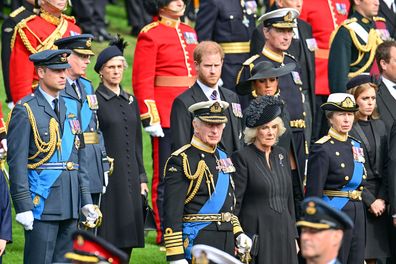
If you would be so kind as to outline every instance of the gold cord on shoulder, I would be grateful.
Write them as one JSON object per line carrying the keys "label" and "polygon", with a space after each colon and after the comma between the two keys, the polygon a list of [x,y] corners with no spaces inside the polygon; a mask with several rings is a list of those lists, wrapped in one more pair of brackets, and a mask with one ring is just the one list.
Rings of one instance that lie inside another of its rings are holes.
{"label": "gold cord on shoulder", "polygon": [[[212,192],[213,192],[215,188],[213,178],[213,176],[204,160],[200,160],[198,163],[197,169],[195,173],[193,174],[191,173],[191,169],[188,160],[187,155],[184,153],[179,154],[182,156],[183,171],[186,177],[190,180],[190,184],[187,193],[187,197],[184,203],[186,204],[190,202],[195,196],[198,191],[204,177],[205,175],[206,182],[205,180],[208,190],[210,196]],[[195,182],[195,187],[194,185]]]}
{"label": "gold cord on shoulder", "polygon": [[49,129],[49,138],[48,142],[43,141],[39,133],[34,115],[29,105],[25,102],[24,106],[27,110],[28,118],[32,128],[34,141],[35,145],[37,148],[37,152],[32,156],[27,159],[32,160],[42,153],[46,153],[44,158],[37,162],[32,164],[28,164],[28,169],[34,169],[46,162],[51,158],[57,148],[59,152],[61,148],[61,139],[59,129],[59,125],[55,118],[50,118]]}

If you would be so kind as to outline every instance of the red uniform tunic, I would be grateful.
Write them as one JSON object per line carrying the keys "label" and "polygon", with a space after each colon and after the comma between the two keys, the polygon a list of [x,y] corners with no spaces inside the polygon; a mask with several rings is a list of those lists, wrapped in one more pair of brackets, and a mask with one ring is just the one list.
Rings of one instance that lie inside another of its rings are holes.
{"label": "red uniform tunic", "polygon": [[0,102],[0,140],[4,139],[6,134],[6,128],[3,116],[2,105]]}
{"label": "red uniform tunic", "polygon": [[11,43],[10,72],[10,91],[13,102],[15,103],[25,96],[32,92],[32,87],[36,86],[38,79],[33,63],[29,59],[30,55],[46,49],[57,49],[53,44],[55,40],[75,34],[79,34],[81,31],[79,27],[75,24],[75,18],[62,15],[60,19],[44,12],[39,15],[33,15],[21,21],[16,27],[13,39]]}
{"label": "red uniform tunic", "polygon": [[309,23],[312,27],[312,32],[317,44],[317,48],[315,52],[316,81],[315,88],[315,95],[329,95],[330,91],[328,81],[328,60],[330,45],[329,43],[331,35],[344,20],[347,19],[350,6],[349,0],[304,0],[302,10],[299,17]]}
{"label": "red uniform tunic", "polygon": [[197,37],[194,29],[178,21],[165,18],[160,18],[160,20],[152,23],[143,28],[138,37],[134,57],[133,74],[132,78],[133,82],[133,89],[139,105],[143,126],[146,126],[160,123],[163,128],[170,128],[170,114],[173,101],[180,94],[194,84],[196,76],[193,58],[193,51],[197,44]]}

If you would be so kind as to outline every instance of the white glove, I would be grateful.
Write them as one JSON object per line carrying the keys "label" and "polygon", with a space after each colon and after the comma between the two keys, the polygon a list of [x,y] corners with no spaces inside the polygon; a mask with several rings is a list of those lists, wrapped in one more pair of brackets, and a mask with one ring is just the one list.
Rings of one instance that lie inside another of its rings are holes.
{"label": "white glove", "polygon": [[3,148],[6,153],[8,149],[7,144],[7,139],[2,139],[0,142],[1,145],[0,148]]}
{"label": "white glove", "polygon": [[236,239],[236,243],[238,250],[238,252],[244,254],[242,253],[247,253],[248,250],[249,252],[252,246],[252,241],[246,234],[242,233]]}
{"label": "white glove", "polygon": [[160,124],[153,124],[155,125],[148,126],[143,129],[152,136],[155,137],[164,137],[164,133],[162,128]]}
{"label": "white glove", "polygon": [[33,229],[33,225],[34,219],[33,212],[31,211],[24,211],[26,212],[18,213],[16,215],[16,221],[21,224],[24,228],[26,230],[31,230]]}
{"label": "white glove", "polygon": [[106,191],[108,184],[109,176],[109,172],[107,171],[108,172],[104,172],[104,184],[102,192],[103,195],[104,193],[105,195]]}
{"label": "white glove", "polygon": [[188,264],[188,261],[185,259],[179,259],[181,260],[171,261],[170,260],[170,264]]}
{"label": "white glove", "polygon": [[82,212],[83,214],[86,218],[87,222],[95,222],[99,216],[95,209],[94,205],[92,204],[87,204],[82,207]]}

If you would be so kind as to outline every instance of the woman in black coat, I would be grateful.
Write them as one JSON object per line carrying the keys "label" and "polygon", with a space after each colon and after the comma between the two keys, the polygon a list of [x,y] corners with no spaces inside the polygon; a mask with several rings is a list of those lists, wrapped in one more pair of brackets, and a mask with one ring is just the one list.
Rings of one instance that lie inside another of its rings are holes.
{"label": "woman in black coat", "polygon": [[144,230],[142,200],[142,194],[148,192],[146,175],[143,163],[142,152],[142,140],[140,115],[136,99],[131,95],[125,92],[120,85],[127,60],[122,55],[122,45],[117,46],[113,45],[105,49],[99,54],[95,69],[100,75],[102,81],[96,91],[99,107],[98,113],[99,125],[104,137],[107,154],[114,159],[114,171],[110,177],[106,193],[102,196],[101,209],[103,216],[103,222],[97,234],[124,251],[130,256],[133,248],[144,247]]}
{"label": "woman in black coat", "polygon": [[295,224],[295,217],[290,166],[287,152],[282,148],[275,145],[279,137],[286,131],[280,117],[282,104],[280,100],[271,96],[261,96],[251,102],[245,113],[246,122],[245,141],[248,145],[232,155],[232,160],[236,170],[234,175],[236,203],[235,211],[245,232],[250,235],[258,234],[258,253],[253,258],[254,263],[297,263],[296,239],[297,235]]}
{"label": "woman in black coat", "polygon": [[377,259],[384,259],[390,256],[389,239],[389,230],[388,230],[390,218],[386,210],[386,202],[388,201],[387,188],[387,177],[386,164],[388,156],[388,137],[384,122],[378,118],[378,114],[376,110],[376,95],[377,87],[372,81],[370,75],[360,75],[350,80],[347,85],[350,93],[354,96],[359,109],[355,115],[355,122],[350,134],[361,142],[364,151],[365,161],[364,165],[367,172],[366,187],[362,194],[363,201],[367,210],[365,259],[367,264],[375,264]]}

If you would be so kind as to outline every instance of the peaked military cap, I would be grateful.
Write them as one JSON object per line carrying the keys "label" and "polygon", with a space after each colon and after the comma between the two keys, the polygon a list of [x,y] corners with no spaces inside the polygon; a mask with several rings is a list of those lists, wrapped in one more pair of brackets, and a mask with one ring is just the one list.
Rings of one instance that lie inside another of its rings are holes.
{"label": "peaked military cap", "polygon": [[282,8],[266,13],[260,17],[258,21],[263,23],[264,27],[269,27],[271,26],[277,28],[293,28],[297,27],[296,20],[296,19],[299,15],[299,11],[293,8]]}
{"label": "peaked military cap", "polygon": [[327,100],[327,102],[322,104],[321,107],[324,110],[332,111],[351,112],[355,112],[359,109],[355,101],[355,99],[351,94],[343,93],[333,93],[331,94],[330,94]]}
{"label": "peaked military cap", "polygon": [[351,89],[355,87],[366,83],[370,83],[377,84],[377,81],[375,77],[368,74],[361,74],[349,80],[346,86],[347,90]]}
{"label": "peaked military cap", "polygon": [[327,203],[321,199],[317,197],[309,197],[303,200],[302,210],[303,214],[300,220],[295,224],[299,227],[308,227],[318,229],[340,229],[344,230],[353,228],[353,223],[349,216],[343,212],[332,207]]}
{"label": "peaked military cap", "polygon": [[283,105],[282,101],[278,97],[270,96],[261,96],[251,101],[251,102],[245,111],[244,115],[245,117],[246,127],[253,128],[260,126],[269,122],[273,120],[281,114]]}
{"label": "peaked military cap", "polygon": [[296,63],[289,63],[283,66],[275,67],[271,62],[267,61],[262,61],[255,65],[251,71],[251,77],[247,81],[237,84],[236,89],[237,93],[241,95],[245,95],[250,93],[252,89],[252,81],[257,80],[270,78],[279,77],[285,75],[289,73],[296,68]]}
{"label": "peaked military cap", "polygon": [[71,53],[71,51],[67,49],[61,49],[59,50],[46,50],[33,54],[29,56],[29,60],[33,62],[35,66],[44,66],[51,69],[63,69],[70,68],[70,64],[68,63],[67,58]]}
{"label": "peaked military cap", "polygon": [[195,103],[188,108],[188,111],[192,113],[195,117],[199,118],[202,121],[209,123],[227,123],[228,120],[226,116],[224,111],[228,108],[229,104],[227,102],[223,101],[205,101],[203,102]]}
{"label": "peaked military cap", "polygon": [[207,245],[199,244],[198,245],[194,245],[191,250],[195,260],[195,263],[208,263],[229,264],[242,264],[242,262],[225,252],[213,247]]}
{"label": "peaked military cap", "polygon": [[95,55],[91,49],[92,43],[94,36],[90,34],[81,34],[79,35],[71,36],[59,39],[54,42],[55,45],[60,49],[68,49],[72,50],[77,53],[85,55],[89,55],[93,56]]}
{"label": "peaked military cap", "polygon": [[65,254],[65,258],[72,260],[79,261],[85,263],[100,263],[123,264],[128,264],[128,256],[124,252],[120,250],[110,243],[103,239],[99,237],[95,237],[92,233],[85,231],[79,230],[74,233],[72,237],[73,239],[73,251]]}

